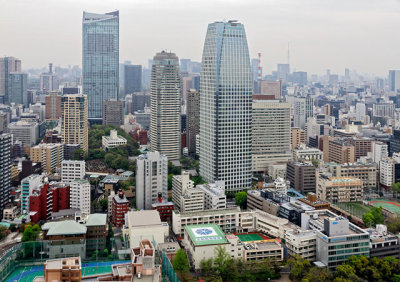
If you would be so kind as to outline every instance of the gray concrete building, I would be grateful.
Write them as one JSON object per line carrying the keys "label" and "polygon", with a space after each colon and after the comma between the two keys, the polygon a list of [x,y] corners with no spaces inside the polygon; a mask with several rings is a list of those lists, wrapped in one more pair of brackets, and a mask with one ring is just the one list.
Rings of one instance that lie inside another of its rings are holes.
{"label": "gray concrete building", "polygon": [[118,126],[118,127],[124,123],[124,108],[123,101],[105,101],[103,104],[103,125],[111,125]]}

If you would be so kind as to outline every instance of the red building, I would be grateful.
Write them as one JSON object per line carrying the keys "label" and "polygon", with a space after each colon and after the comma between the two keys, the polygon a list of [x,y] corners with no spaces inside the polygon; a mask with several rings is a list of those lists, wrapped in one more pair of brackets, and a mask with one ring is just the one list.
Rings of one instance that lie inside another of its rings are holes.
{"label": "red building", "polygon": [[129,132],[131,133],[130,134],[135,141],[139,142],[140,145],[147,145],[148,141],[148,132],[144,129],[138,129],[134,131]]}
{"label": "red building", "polygon": [[183,148],[187,147],[186,133],[184,132],[185,133],[181,133],[181,148]]}
{"label": "red building", "polygon": [[130,210],[129,206],[129,202],[124,194],[123,190],[119,190],[117,194],[118,195],[115,195],[112,201],[112,224],[116,226],[123,226],[125,222],[125,214]]}
{"label": "red building", "polygon": [[171,222],[172,220],[172,213],[174,209],[174,204],[171,202],[167,202],[161,203],[160,202],[152,204],[152,210],[157,210],[159,213],[161,221],[166,221]]}
{"label": "red building", "polygon": [[61,210],[68,209],[70,208],[70,189],[69,185],[62,183],[57,183],[51,184],[45,183],[39,188],[33,191],[29,199],[31,221],[35,223],[39,222],[41,220],[45,220],[50,219],[53,212],[57,212]]}

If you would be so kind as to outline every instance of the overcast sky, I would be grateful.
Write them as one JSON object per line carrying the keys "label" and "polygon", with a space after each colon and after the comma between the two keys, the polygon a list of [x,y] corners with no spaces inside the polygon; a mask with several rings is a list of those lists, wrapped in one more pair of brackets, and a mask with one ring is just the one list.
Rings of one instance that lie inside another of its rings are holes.
{"label": "overcast sky", "polygon": [[275,70],[277,63],[287,63],[287,45],[290,41],[290,61],[292,69],[307,71],[309,73],[324,73],[328,68],[333,73],[344,74],[344,68],[356,69],[360,73],[372,73],[386,76],[389,69],[400,69],[400,0],[395,0],[0,0],[0,56],[5,55],[18,57],[22,60],[23,68],[44,67],[51,61],[56,65],[81,65],[81,23],[83,11],[102,13],[120,9],[120,62],[130,60],[136,64],[147,64],[147,59],[162,49],[171,50],[180,57],[200,61],[208,22],[222,20],[237,19],[245,25],[251,57],[256,57],[258,52],[262,52],[262,64],[265,74]]}

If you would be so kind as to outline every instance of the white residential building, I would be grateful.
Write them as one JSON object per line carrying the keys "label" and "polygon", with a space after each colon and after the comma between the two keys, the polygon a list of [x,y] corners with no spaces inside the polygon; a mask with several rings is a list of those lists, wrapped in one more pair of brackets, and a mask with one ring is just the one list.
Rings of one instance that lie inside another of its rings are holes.
{"label": "white residential building", "polygon": [[30,146],[36,143],[37,139],[39,136],[39,131],[38,127],[39,127],[37,122],[31,121],[19,120],[21,121],[11,123],[8,125],[9,131],[9,133],[11,133],[13,137],[13,144],[17,141],[21,141],[23,146]]}
{"label": "white residential building", "polygon": [[104,150],[109,149],[124,145],[128,144],[127,143],[127,139],[117,134],[117,130],[111,130],[110,132],[110,136],[102,136],[102,146]]}
{"label": "white residential building", "polygon": [[194,181],[190,180],[190,176],[189,172],[188,172],[183,171],[181,175],[177,175],[173,176],[172,181],[172,199],[177,209],[180,210],[181,208],[181,196],[185,194],[188,189],[192,189],[193,187],[193,182]]}
{"label": "white residential building", "polygon": [[198,188],[192,188],[187,190],[186,190],[184,194],[180,196],[180,201],[179,205],[180,207],[180,211],[185,212],[200,212],[204,210],[205,199],[204,192],[204,191]]}
{"label": "white residential building", "polygon": [[366,114],[366,108],[365,103],[357,103],[356,106],[356,120],[359,121],[363,121]]}
{"label": "white residential building", "polygon": [[34,190],[38,187],[43,184],[42,179],[44,178],[40,175],[36,174],[32,174],[21,181],[21,214],[28,213],[29,215],[29,209],[30,207],[29,202],[29,198],[33,190]]}
{"label": "white residential building", "polygon": [[225,185],[224,181],[216,181],[215,183],[211,184],[207,184],[197,185],[196,188],[199,189],[204,192],[204,210],[222,210],[227,208],[226,204]]}
{"label": "white residential building", "polygon": [[164,202],[168,197],[168,160],[167,156],[163,155],[156,151],[157,152],[149,152],[138,157],[136,161],[136,208],[140,210],[145,209],[147,210],[152,208],[152,204],[157,202],[157,199],[161,196]]}
{"label": "white residential building", "polygon": [[373,149],[372,153],[373,161],[378,164],[380,163],[380,161],[388,157],[388,145],[385,143],[376,141],[373,145]]}
{"label": "white residential building", "polygon": [[391,158],[387,157],[380,161],[380,166],[379,164],[380,170],[380,185],[387,188],[390,188],[394,181],[394,173],[395,161]]}
{"label": "white residential building", "polygon": [[85,175],[85,161],[75,160],[63,160],[61,164],[61,178],[62,182],[67,182],[67,183],[77,179],[83,179]]}
{"label": "white residential building", "polygon": [[83,213],[87,215],[90,214],[91,201],[90,184],[87,180],[83,179],[75,180],[70,183],[70,207],[73,208],[78,209]]}

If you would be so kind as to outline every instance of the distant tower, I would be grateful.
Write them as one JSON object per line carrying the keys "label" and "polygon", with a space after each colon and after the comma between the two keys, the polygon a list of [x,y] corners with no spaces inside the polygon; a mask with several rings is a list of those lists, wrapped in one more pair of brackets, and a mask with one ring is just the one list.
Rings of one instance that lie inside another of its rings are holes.
{"label": "distant tower", "polygon": [[257,78],[259,82],[262,78],[261,67],[261,53],[258,53],[258,71]]}
{"label": "distant tower", "polygon": [[287,64],[290,65],[290,47],[289,49],[290,45],[289,47],[289,41],[288,43],[287,58]]}

